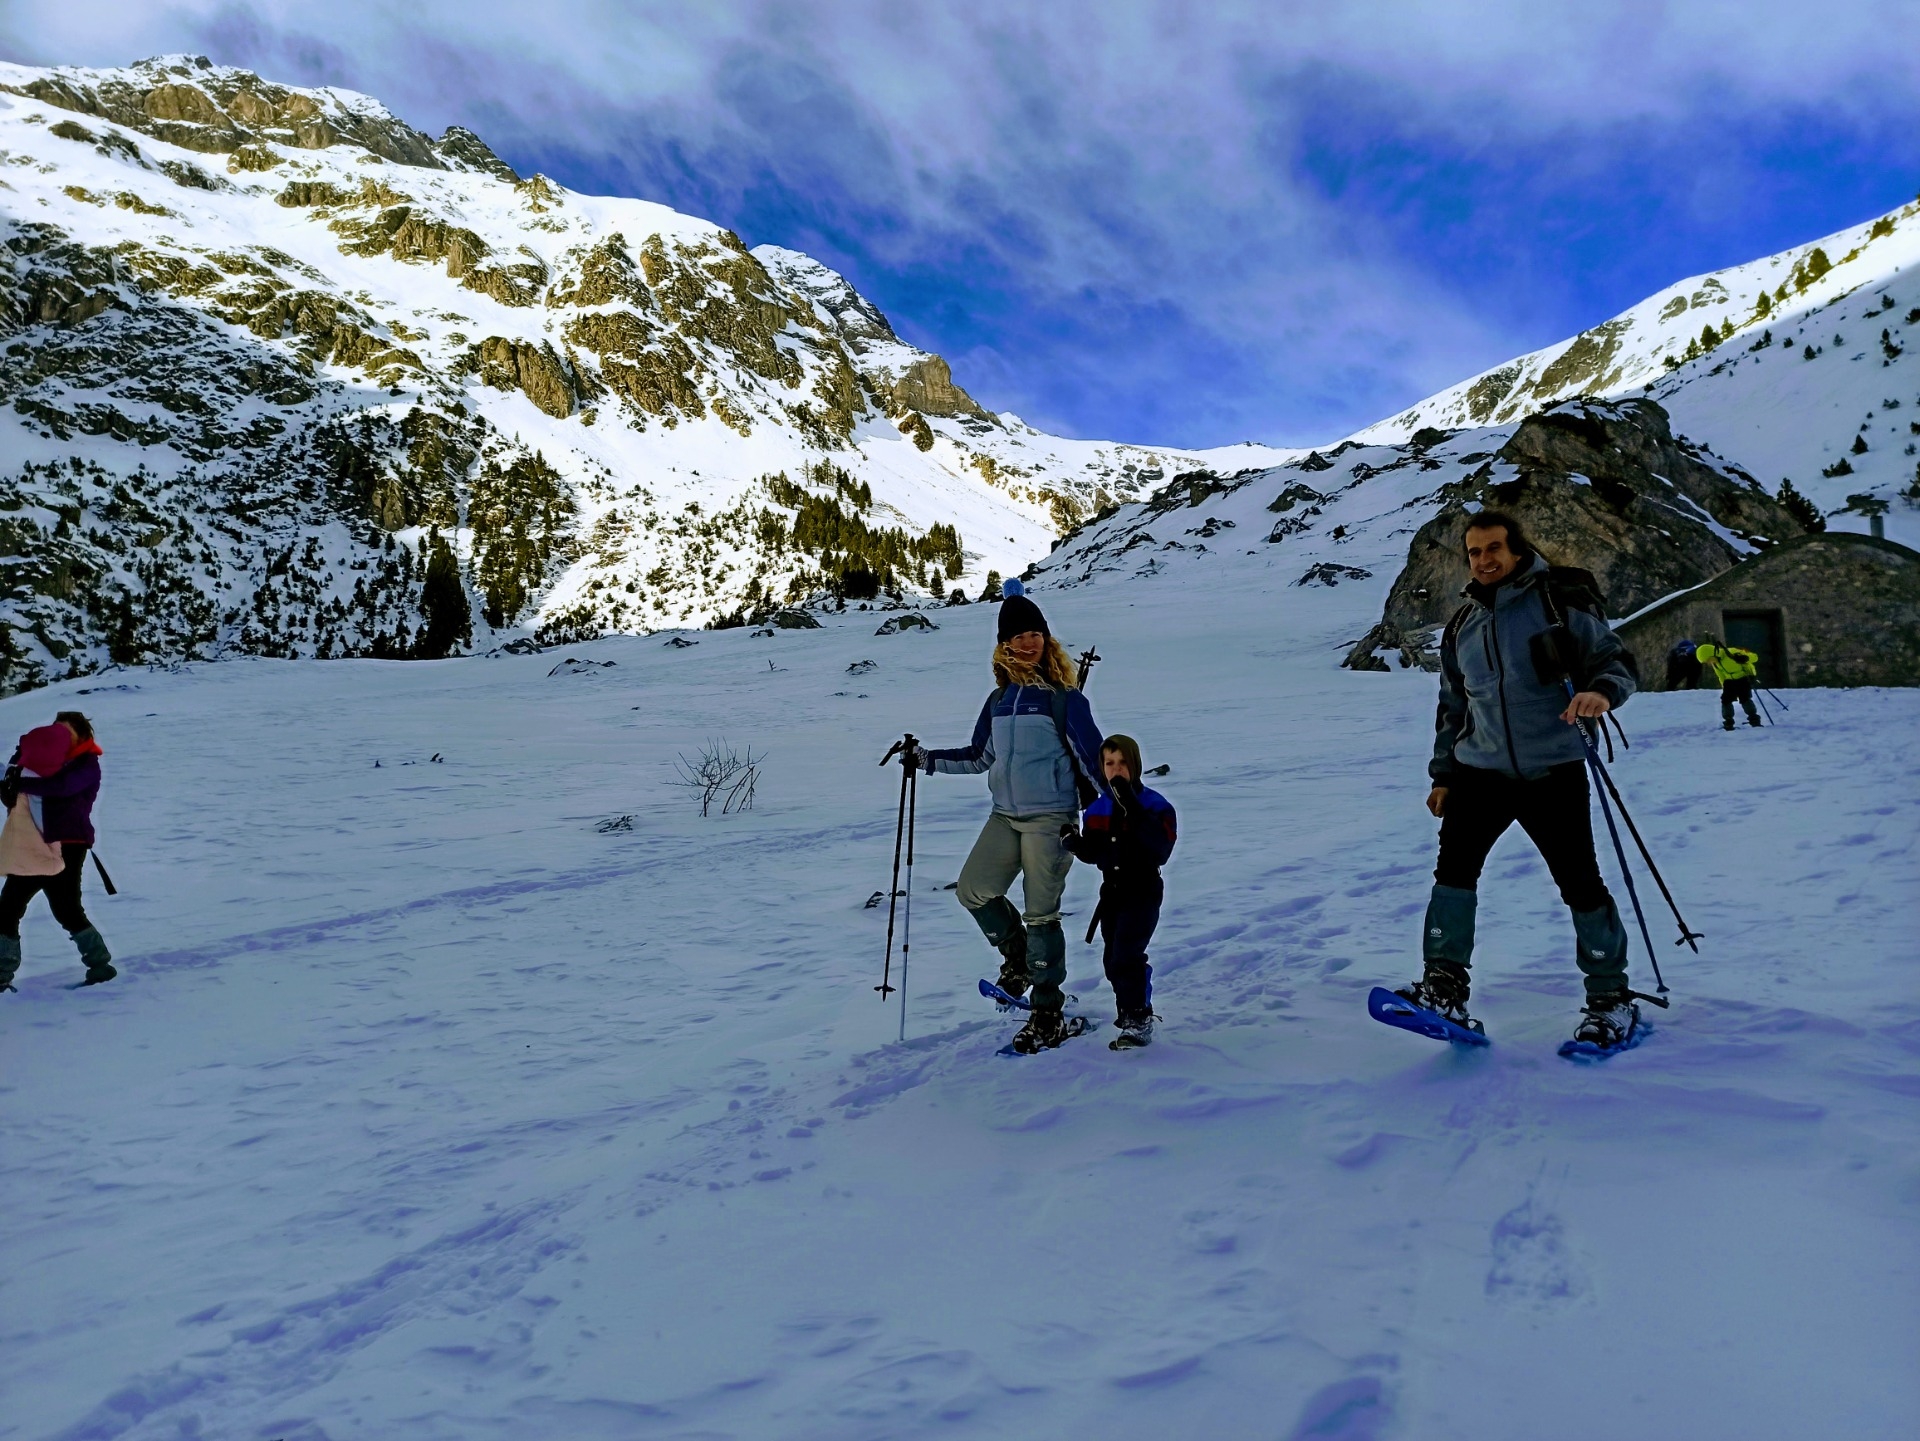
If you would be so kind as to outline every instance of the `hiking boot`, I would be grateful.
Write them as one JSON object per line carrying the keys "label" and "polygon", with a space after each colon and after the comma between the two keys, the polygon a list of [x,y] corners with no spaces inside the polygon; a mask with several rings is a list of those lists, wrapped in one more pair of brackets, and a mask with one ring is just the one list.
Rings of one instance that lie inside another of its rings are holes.
{"label": "hiking boot", "polygon": [[1748,726],[1758,728],[1763,727],[1763,721],[1757,717],[1748,717]]}
{"label": "hiking boot", "polygon": [[1631,1036],[1639,1021],[1638,1011],[1629,992],[1625,990],[1588,995],[1582,1019],[1572,1039],[1603,1049],[1612,1049],[1623,1045]]}
{"label": "hiking boot", "polygon": [[18,937],[0,937],[0,993],[14,989],[12,983],[21,963],[21,943]]}
{"label": "hiking boot", "polygon": [[1726,719],[1723,723],[1723,730],[1728,731],[1733,731],[1736,725],[1732,719]]}
{"label": "hiking boot", "polygon": [[997,983],[1001,989],[1009,995],[1017,998],[1025,994],[1029,985],[1026,952],[1026,938],[1024,928],[999,947],[1003,960]]}
{"label": "hiking boot", "polygon": [[1084,1017],[1076,1016],[1068,1019],[1061,1010],[1035,1010],[1026,1024],[1014,1037],[1009,1048],[1017,1054],[1029,1055],[1058,1046],[1066,1039],[1083,1033],[1090,1028]]}
{"label": "hiking boot", "polygon": [[1116,1050],[1143,1048],[1151,1043],[1156,1017],[1150,1010],[1135,1012],[1119,1012],[1116,1018],[1117,1036],[1109,1042],[1109,1049]]}
{"label": "hiking boot", "polygon": [[90,926],[83,930],[72,934],[72,938],[87,969],[83,985],[91,985],[106,982],[116,977],[118,973],[111,963],[111,957],[103,937],[96,928]]}
{"label": "hiking boot", "polygon": [[997,984],[1011,996],[1020,997],[1029,989],[1027,961],[1028,949],[1027,934],[1019,911],[1004,897],[996,897],[983,906],[970,912],[989,942],[1002,956],[1003,960]]}
{"label": "hiking boot", "polygon": [[1466,1008],[1470,993],[1470,976],[1466,968],[1445,960],[1430,958],[1426,960],[1422,979],[1396,991],[1396,995],[1423,1009],[1434,1012],[1457,1024],[1466,1025],[1471,1019]]}

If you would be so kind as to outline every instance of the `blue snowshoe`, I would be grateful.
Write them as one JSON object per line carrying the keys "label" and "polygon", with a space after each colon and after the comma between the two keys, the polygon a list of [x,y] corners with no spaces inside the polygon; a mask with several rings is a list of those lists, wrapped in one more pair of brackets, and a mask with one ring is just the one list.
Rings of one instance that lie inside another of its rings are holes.
{"label": "blue snowshoe", "polygon": [[1368,997],[1369,1014],[1380,1022],[1458,1045],[1483,1046],[1490,1044],[1479,1021],[1469,1015],[1466,1008],[1470,993],[1470,974],[1464,966],[1443,958],[1427,957],[1422,979],[1394,992],[1376,986]]}
{"label": "blue snowshoe", "polygon": [[1481,1023],[1460,1009],[1448,1014],[1418,1004],[1402,993],[1375,986],[1368,996],[1368,1010],[1372,1018],[1383,1023],[1457,1045],[1486,1046],[1490,1044]]}
{"label": "blue snowshoe", "polygon": [[1013,1008],[1028,1010],[1032,1009],[1030,1001],[1021,996],[1014,995],[995,982],[982,978],[978,984],[980,993],[984,998],[994,1001],[1004,1009]]}

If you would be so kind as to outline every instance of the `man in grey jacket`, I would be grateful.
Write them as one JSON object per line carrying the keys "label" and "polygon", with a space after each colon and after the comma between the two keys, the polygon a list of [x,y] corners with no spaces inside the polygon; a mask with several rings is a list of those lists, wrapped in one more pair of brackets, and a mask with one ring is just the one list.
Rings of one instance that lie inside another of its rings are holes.
{"label": "man in grey jacket", "polygon": [[1620,642],[1603,620],[1555,599],[1547,567],[1511,515],[1483,510],[1470,523],[1464,541],[1472,577],[1462,612],[1449,625],[1441,649],[1441,677],[1428,809],[1442,820],[1438,860],[1423,935],[1424,977],[1398,994],[1475,1030],[1481,1027],[1466,1013],[1479,877],[1494,842],[1517,821],[1542,854],[1573,919],[1587,1002],[1575,1039],[1610,1047],[1628,1038],[1637,1019],[1627,979],[1627,934],[1597,866],[1581,727],[1624,703],[1636,688]]}

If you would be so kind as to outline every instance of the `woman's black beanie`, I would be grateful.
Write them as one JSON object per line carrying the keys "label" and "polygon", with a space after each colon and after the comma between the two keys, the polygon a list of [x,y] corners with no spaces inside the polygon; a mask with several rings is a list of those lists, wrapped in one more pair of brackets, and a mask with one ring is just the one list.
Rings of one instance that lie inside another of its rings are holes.
{"label": "woman's black beanie", "polygon": [[1051,633],[1045,618],[1039,607],[1021,592],[1005,596],[1000,606],[997,629],[997,638],[1002,644],[1015,636],[1030,631],[1037,631],[1050,638]]}

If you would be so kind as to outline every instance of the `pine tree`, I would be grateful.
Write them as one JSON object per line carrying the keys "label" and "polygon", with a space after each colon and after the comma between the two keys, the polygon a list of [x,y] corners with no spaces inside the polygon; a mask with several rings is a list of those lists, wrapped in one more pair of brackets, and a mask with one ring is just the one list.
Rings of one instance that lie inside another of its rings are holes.
{"label": "pine tree", "polygon": [[1825,521],[1817,507],[1795,487],[1790,478],[1783,478],[1777,496],[1780,502],[1808,532],[1820,532],[1825,530]]}
{"label": "pine tree", "polygon": [[471,639],[471,612],[455,555],[436,529],[431,531],[421,603],[423,623],[414,652],[419,659],[435,659],[445,657],[455,646],[469,644]]}

